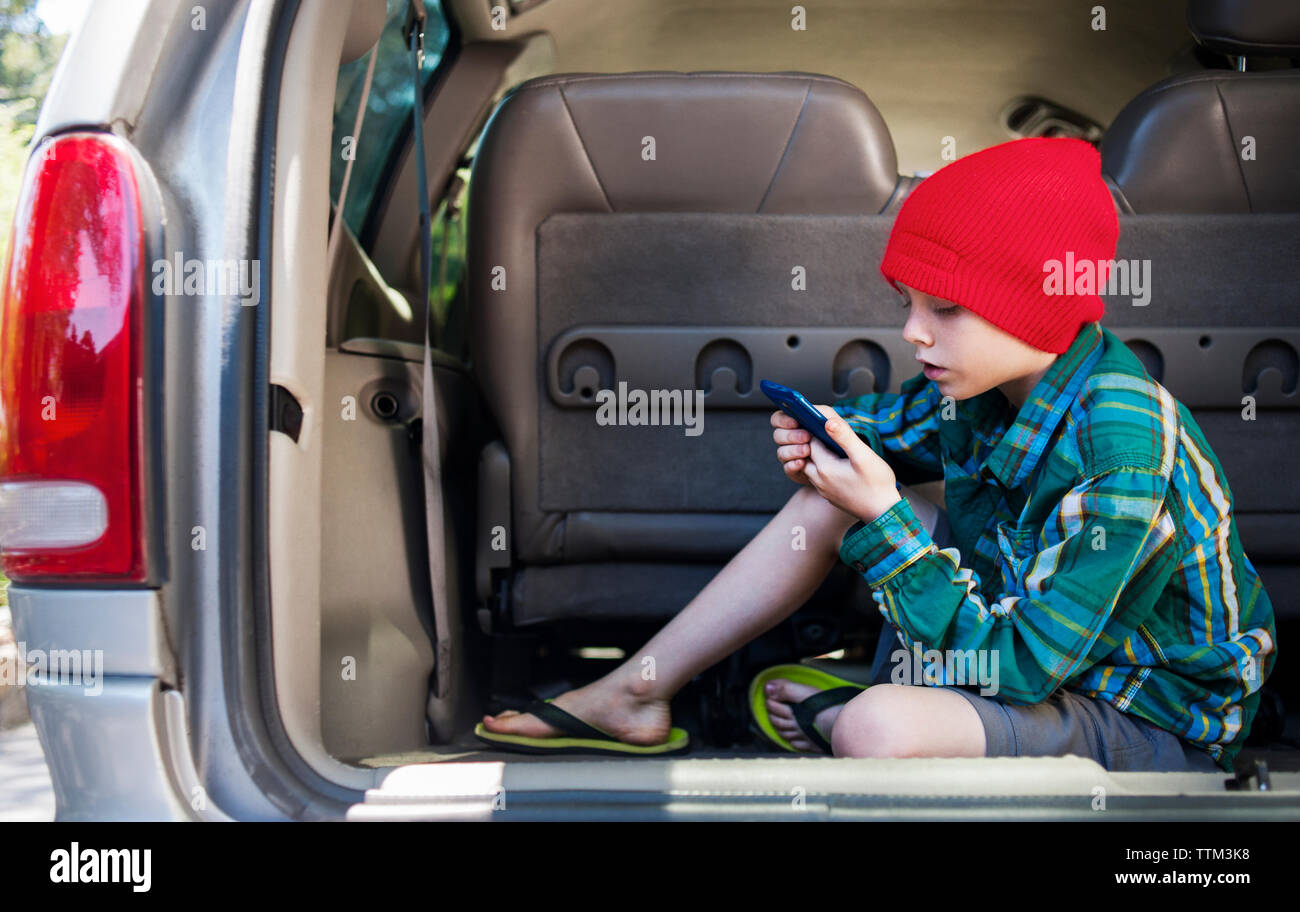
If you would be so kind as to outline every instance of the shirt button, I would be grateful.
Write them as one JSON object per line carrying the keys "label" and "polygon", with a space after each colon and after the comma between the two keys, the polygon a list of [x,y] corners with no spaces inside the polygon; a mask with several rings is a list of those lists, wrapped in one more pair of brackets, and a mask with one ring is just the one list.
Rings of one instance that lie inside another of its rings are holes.
{"label": "shirt button", "polygon": [[863,564],[859,561],[855,561],[852,566],[856,571],[860,572],[864,572],[865,569]]}

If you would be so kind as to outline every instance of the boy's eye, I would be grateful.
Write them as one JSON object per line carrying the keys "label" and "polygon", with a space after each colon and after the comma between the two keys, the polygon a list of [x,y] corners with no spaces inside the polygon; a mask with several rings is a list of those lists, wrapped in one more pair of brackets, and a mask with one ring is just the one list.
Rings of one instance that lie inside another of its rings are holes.
{"label": "boy's eye", "polygon": [[[941,316],[954,314],[961,308],[957,305],[953,305],[945,308],[935,308],[932,312]],[[912,305],[909,298],[904,297],[900,299],[900,306],[905,309]]]}

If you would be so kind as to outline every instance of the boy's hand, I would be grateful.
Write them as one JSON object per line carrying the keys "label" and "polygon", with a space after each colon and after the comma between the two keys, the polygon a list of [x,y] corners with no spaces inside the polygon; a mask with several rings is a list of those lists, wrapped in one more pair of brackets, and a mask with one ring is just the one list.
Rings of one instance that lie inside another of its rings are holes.
{"label": "boy's hand", "polygon": [[778,445],[777,456],[789,478],[799,484],[811,484],[803,470],[812,452],[808,442],[813,438],[809,432],[801,428],[795,419],[783,411],[778,409],[771,415],[771,423],[775,429],[773,433],[774,442]]}
{"label": "boy's hand", "polygon": [[[810,442],[811,460],[791,460],[804,463],[797,470],[827,501],[865,522],[871,522],[901,499],[893,470],[875,451],[858,437],[841,417],[828,406],[817,405],[818,409],[829,418],[826,428],[829,435],[847,453],[848,459],[837,457],[821,442],[806,431],[800,431]],[[787,475],[791,473],[791,463],[786,463]]]}

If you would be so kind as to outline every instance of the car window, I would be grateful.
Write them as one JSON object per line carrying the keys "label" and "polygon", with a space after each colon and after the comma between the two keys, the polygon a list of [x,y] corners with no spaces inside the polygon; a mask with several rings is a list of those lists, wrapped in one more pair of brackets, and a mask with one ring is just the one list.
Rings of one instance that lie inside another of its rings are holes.
{"label": "car window", "polygon": [[[352,137],[370,54],[340,67],[336,89],[333,125],[330,185],[331,202],[337,204],[348,160],[352,157],[352,169],[343,218],[354,234],[361,238],[367,216],[385,177],[392,172],[391,162],[397,141],[411,125],[413,98],[409,54],[402,35],[408,0],[387,0],[387,20],[377,47],[378,53],[360,136]],[[425,53],[421,75],[423,90],[427,91],[433,74],[448,44],[449,28],[439,0],[424,0],[428,18],[425,32]]]}
{"label": "car window", "polygon": [[457,178],[447,199],[443,200],[432,219],[431,338],[435,346],[458,357],[464,354],[466,303],[461,286],[465,262],[465,218],[464,207],[467,200],[470,166],[464,163],[456,172]]}

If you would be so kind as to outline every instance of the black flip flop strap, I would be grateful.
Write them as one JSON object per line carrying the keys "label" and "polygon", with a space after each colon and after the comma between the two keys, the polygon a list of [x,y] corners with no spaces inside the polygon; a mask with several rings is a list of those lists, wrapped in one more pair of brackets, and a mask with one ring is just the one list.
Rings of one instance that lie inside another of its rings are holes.
{"label": "black flip flop strap", "polygon": [[609,735],[595,728],[552,703],[539,699],[532,702],[525,710],[569,735],[606,741],[618,741]]}
{"label": "black flip flop strap", "polygon": [[822,691],[793,706],[793,714],[799,727],[811,741],[827,753],[832,753],[831,745],[816,727],[814,723],[817,715],[826,708],[844,703],[861,693],[863,689],[846,685]]}

